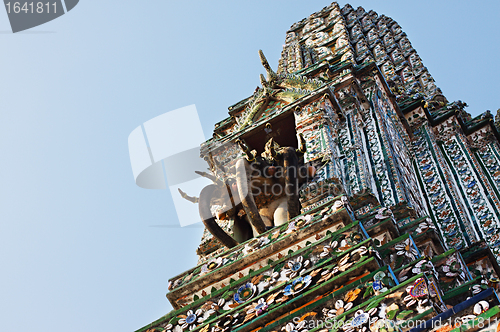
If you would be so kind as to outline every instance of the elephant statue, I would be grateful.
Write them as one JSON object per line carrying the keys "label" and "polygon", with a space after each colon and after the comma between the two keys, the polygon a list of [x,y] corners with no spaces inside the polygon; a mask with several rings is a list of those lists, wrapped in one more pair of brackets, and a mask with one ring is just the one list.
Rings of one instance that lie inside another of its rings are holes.
{"label": "elephant statue", "polygon": [[[303,157],[306,150],[305,139],[300,134],[299,138],[300,144],[297,150],[292,147],[280,147],[272,138],[267,141],[264,152],[259,156],[255,150],[251,150],[241,139],[236,141],[246,155],[238,160],[231,170],[226,172],[227,180],[223,181],[210,174],[202,172],[197,173],[210,179],[214,182],[202,189],[198,198],[189,196],[179,189],[183,197],[199,205],[200,216],[207,230],[211,232],[221,243],[230,248],[255,236],[264,232],[272,227],[282,225],[292,218],[300,214],[301,208],[299,197],[299,190],[302,184],[315,175],[315,169],[311,166],[305,166]],[[223,220],[227,218],[234,218],[233,232],[234,237],[226,233],[217,223],[217,219]],[[214,216],[212,206],[222,207]]]}

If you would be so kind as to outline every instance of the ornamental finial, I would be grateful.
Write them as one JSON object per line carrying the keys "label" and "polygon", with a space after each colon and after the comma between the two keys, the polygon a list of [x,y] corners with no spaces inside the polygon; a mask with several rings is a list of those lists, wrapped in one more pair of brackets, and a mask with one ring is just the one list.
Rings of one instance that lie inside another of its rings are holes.
{"label": "ornamental finial", "polygon": [[262,50],[259,50],[259,56],[262,64],[266,70],[267,74],[267,81],[270,85],[275,84],[278,78],[277,74],[272,70]]}

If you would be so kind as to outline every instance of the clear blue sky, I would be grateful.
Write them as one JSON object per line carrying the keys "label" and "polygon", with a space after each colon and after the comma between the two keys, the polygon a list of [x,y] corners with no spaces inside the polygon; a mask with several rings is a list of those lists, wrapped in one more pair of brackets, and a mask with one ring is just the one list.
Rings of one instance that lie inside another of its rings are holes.
{"label": "clear blue sky", "polygon": [[[160,317],[171,309],[166,297],[167,279],[195,265],[195,251],[203,229],[166,227],[178,224],[168,190],[143,190],[134,184],[128,153],[127,138],[133,129],[156,115],[195,103],[206,135],[210,137],[213,124],[227,116],[227,107],[251,94],[259,83],[259,74],[263,73],[257,52],[261,47],[276,70],[286,31],[292,24],[329,4],[325,1],[152,1],[82,0],[72,11],[56,20],[23,33],[11,34],[5,11],[0,10],[0,106],[0,153],[0,263],[0,330],[31,329],[38,331],[133,331]],[[359,0],[350,4],[383,13],[399,22],[448,99],[466,101],[473,115],[499,108],[497,79],[500,73],[498,64],[500,8],[498,1],[377,1]]]}

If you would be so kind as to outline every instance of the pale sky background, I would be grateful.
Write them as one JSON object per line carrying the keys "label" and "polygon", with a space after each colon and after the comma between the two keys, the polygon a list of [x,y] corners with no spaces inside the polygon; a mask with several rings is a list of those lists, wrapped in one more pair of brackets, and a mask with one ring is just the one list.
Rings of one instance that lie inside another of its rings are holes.
{"label": "pale sky background", "polygon": [[[196,103],[206,137],[210,137],[214,123],[227,117],[227,107],[250,95],[259,83],[259,74],[264,72],[256,52],[262,47],[272,67],[276,69],[287,29],[295,22],[328,5],[329,1],[159,1],[82,0],[71,12],[53,21],[23,33],[11,34],[6,12],[0,9],[0,127],[0,264],[0,332],[14,330],[91,332],[98,331],[133,331],[168,313],[171,308],[165,296],[168,279],[196,265],[195,251],[202,233],[202,227],[180,228],[168,190],[146,190],[135,186],[128,154],[127,137],[134,128],[162,113]],[[500,74],[498,62],[500,7],[499,1],[388,1],[357,0],[350,3],[392,17],[400,24],[448,99],[466,101],[473,115],[500,107],[497,79]]]}

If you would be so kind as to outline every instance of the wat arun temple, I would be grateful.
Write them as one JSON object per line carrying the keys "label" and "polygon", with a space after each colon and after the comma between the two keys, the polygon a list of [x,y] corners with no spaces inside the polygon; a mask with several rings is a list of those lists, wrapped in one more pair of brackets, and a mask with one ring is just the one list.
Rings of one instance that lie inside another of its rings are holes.
{"label": "wat arun temple", "polygon": [[437,85],[403,30],[392,18],[348,5],[341,8],[335,2],[289,27],[278,65],[270,65],[262,52],[256,50],[255,61],[262,61],[261,85],[246,98],[229,107],[229,116],[215,125],[213,137],[201,145],[201,155],[210,171],[199,173],[213,182],[198,193],[179,191],[199,212],[205,228],[197,253],[199,257],[198,265],[164,282],[166,295],[174,310],[137,331],[264,332],[344,332],[499,331],[500,302],[497,293],[500,289],[500,124],[489,111],[473,118],[466,110],[466,102],[448,100]]}

